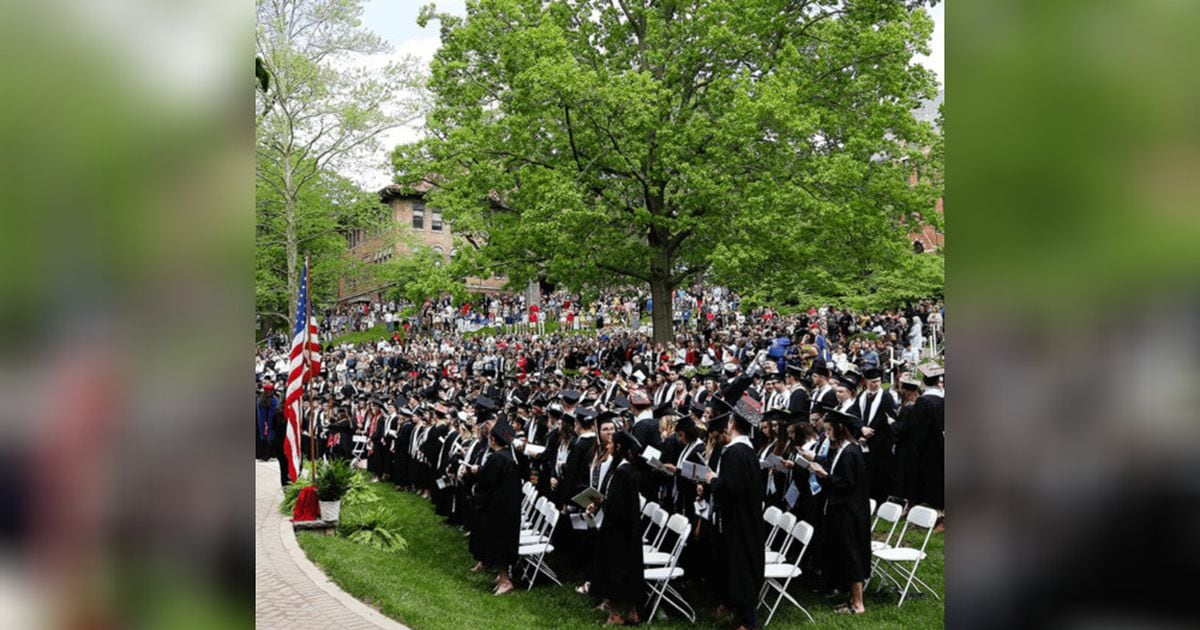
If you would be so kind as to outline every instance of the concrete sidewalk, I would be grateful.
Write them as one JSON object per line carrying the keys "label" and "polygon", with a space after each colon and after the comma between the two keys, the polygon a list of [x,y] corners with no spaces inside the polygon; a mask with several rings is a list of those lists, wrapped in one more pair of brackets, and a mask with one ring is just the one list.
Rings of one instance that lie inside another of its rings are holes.
{"label": "concrete sidewalk", "polygon": [[255,620],[257,628],[274,628],[290,630],[329,629],[363,629],[386,628],[394,630],[408,630],[405,626],[390,619],[342,591],[308,560],[298,545],[289,518],[278,513],[278,506],[282,499],[277,462],[256,462],[256,547]]}

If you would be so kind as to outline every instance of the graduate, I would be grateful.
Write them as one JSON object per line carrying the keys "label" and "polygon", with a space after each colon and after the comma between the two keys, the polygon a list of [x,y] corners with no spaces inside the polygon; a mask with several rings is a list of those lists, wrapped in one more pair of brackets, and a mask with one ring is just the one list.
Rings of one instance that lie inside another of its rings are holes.
{"label": "graduate", "polygon": [[[603,495],[607,495],[614,471],[619,461],[613,458],[614,447],[612,438],[616,432],[614,421],[616,414],[611,412],[603,412],[597,416],[596,426],[598,439],[594,444],[587,475],[587,487]],[[576,531],[580,539],[580,549],[589,557],[593,557],[596,550],[596,530],[590,529],[583,531]],[[597,576],[595,563],[593,562],[587,576],[587,581],[575,590],[581,594],[589,594],[590,584]],[[593,504],[598,508],[602,501],[598,499]],[[589,509],[588,514],[595,514],[597,510]]]}
{"label": "graduate", "polygon": [[[767,412],[763,417],[764,434],[771,440],[761,451],[759,459],[765,462],[770,456],[778,456],[784,461],[788,460],[794,452],[785,424],[790,414],[782,407]],[[791,471],[764,469],[765,483],[765,504],[786,510],[790,507],[786,504],[785,495],[791,484]]]}
{"label": "graduate", "polygon": [[604,499],[588,506],[588,512],[593,515],[602,509],[603,514],[593,558],[593,572],[592,594],[603,598],[605,608],[611,613],[605,625],[635,625],[640,623],[637,608],[646,598],[640,518],[638,471],[635,462],[643,447],[629,431],[621,431],[613,436],[613,460],[616,464],[607,487],[608,492]]}
{"label": "graduate", "polygon": [[892,495],[892,483],[895,473],[894,441],[892,427],[897,415],[895,401],[891,395],[881,389],[882,370],[876,368],[868,368],[863,374],[867,388],[859,395],[857,405],[863,427],[860,441],[867,465],[869,484],[869,496],[881,504]]}
{"label": "graduate", "polygon": [[826,415],[827,433],[833,454],[828,468],[818,462],[813,463],[812,471],[820,480],[825,501],[822,525],[826,535],[822,551],[826,575],[830,584],[849,592],[849,601],[834,611],[841,613],[862,614],[865,610],[863,599],[863,584],[870,575],[871,553],[869,494],[866,463],[857,441],[861,424],[857,418],[841,411],[831,410]]}
{"label": "graduate", "polygon": [[514,589],[508,569],[517,562],[520,527],[521,482],[510,446],[514,433],[506,418],[499,416],[489,434],[490,455],[482,466],[474,466],[471,470],[476,476],[475,495],[479,501],[475,527],[471,530],[470,550],[478,561],[472,571],[491,569],[497,571],[495,595],[500,596]]}
{"label": "graduate", "polygon": [[750,441],[750,433],[761,421],[761,404],[744,392],[735,406],[728,427],[729,442],[723,453],[717,470],[708,472],[716,515],[720,556],[719,568],[726,576],[721,602],[725,608],[732,611],[738,630],[750,630],[758,627],[757,609],[759,594],[763,586],[765,570],[763,504],[764,479],[758,456]]}

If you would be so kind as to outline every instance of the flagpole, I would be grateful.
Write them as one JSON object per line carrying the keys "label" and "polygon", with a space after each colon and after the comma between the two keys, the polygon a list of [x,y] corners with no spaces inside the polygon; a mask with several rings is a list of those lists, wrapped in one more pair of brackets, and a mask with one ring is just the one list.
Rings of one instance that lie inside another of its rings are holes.
{"label": "flagpole", "polygon": [[[315,426],[315,413],[312,413],[308,398],[311,380],[316,376],[310,374],[309,378],[304,381],[304,407],[310,409],[309,425],[310,439],[310,482],[316,484],[316,441],[318,437]],[[305,370],[311,369],[311,361],[308,357],[308,347],[310,330],[312,294],[310,289],[311,285],[310,279],[311,271],[309,264],[309,257],[306,253],[305,264],[305,277],[306,309],[304,325],[304,350],[303,355],[307,364]]]}

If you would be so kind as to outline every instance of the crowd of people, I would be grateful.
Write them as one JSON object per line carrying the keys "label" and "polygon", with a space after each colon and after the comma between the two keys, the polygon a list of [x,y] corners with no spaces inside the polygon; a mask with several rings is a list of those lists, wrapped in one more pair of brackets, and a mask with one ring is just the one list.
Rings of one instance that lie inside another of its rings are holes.
{"label": "crowd of people", "polygon": [[[757,605],[764,578],[764,509],[774,507],[814,526],[815,535],[803,560],[813,588],[845,595],[844,613],[863,612],[862,585],[870,574],[870,499],[943,509],[944,409],[943,370],[924,346],[924,331],[941,331],[944,315],[940,303],[928,301],[897,311],[866,315],[826,307],[786,317],[768,309],[738,313],[734,296],[694,295],[690,320],[667,346],[656,346],[644,331],[606,319],[595,335],[546,335],[528,327],[488,336],[465,336],[449,331],[326,349],[323,368],[312,383],[301,452],[307,456],[312,439],[320,457],[360,460],[376,478],[428,498],[448,524],[468,531],[476,570],[495,571],[497,596],[513,590],[521,528],[522,485],[528,483],[561,510],[563,526],[554,528],[554,542],[567,578],[606,609],[614,626],[639,622],[645,595],[640,502],[651,501],[688,519],[689,533],[680,564],[694,589],[742,628],[758,628]],[[256,436],[261,460],[281,454],[276,391],[284,387],[278,351],[267,348],[255,357],[259,386]],[[562,313],[580,305],[554,295],[543,311]],[[589,488],[591,501],[577,500]]]}

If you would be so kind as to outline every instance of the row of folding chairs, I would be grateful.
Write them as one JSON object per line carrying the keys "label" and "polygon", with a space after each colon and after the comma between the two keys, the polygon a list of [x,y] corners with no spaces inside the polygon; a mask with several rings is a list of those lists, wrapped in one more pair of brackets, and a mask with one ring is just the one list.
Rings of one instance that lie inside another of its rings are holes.
{"label": "row of folding chairs", "polygon": [[561,582],[555,573],[546,562],[546,556],[555,550],[551,541],[559,519],[559,509],[544,496],[539,496],[533,484],[526,482],[522,486],[523,498],[521,508],[521,526],[518,549],[520,577],[528,582],[527,590],[531,589],[538,576],[545,576],[556,584],[561,586]]}
{"label": "row of folding chairs", "polygon": [[[647,623],[652,623],[660,606],[665,603],[684,615],[690,622],[695,623],[696,613],[679,591],[671,583],[684,577],[684,570],[678,564],[692,527],[684,514],[670,514],[657,503],[646,501],[644,497],[640,497],[642,515],[646,522],[642,537],[643,551],[644,579],[649,589],[647,603],[650,607]],[[673,537],[668,544],[668,536]]]}
{"label": "row of folding chairs", "polygon": [[[890,583],[900,591],[898,606],[903,604],[910,590],[928,593],[941,601],[940,594],[917,576],[919,565],[926,557],[926,548],[932,536],[937,519],[937,512],[931,508],[923,506],[914,506],[909,511],[907,517],[903,517],[903,507],[898,503],[887,501],[875,508],[875,501],[871,500],[871,506],[874,517],[871,528],[873,534],[877,530],[880,522],[891,524],[883,541],[872,540],[872,563],[870,581],[879,578],[879,584]],[[908,544],[906,537],[911,529],[919,540],[919,544]]]}

